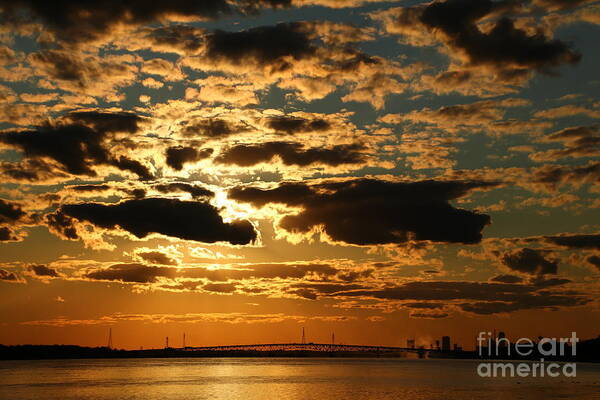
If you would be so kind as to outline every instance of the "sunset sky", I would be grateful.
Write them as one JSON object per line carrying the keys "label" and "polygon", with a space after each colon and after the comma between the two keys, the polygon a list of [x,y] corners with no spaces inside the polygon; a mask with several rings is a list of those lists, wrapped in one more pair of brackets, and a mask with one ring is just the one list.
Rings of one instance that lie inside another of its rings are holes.
{"label": "sunset sky", "polygon": [[303,326],[309,342],[329,342],[333,331],[339,343],[405,345],[407,337],[427,346],[444,334],[470,349],[478,331],[504,330],[509,337],[565,336],[594,337],[600,335],[600,51],[600,0],[450,0],[433,2],[360,0],[90,0],[0,0],[0,343],[106,345],[110,327],[116,348],[162,347],[166,336],[178,347],[185,331],[188,345],[299,342]]}

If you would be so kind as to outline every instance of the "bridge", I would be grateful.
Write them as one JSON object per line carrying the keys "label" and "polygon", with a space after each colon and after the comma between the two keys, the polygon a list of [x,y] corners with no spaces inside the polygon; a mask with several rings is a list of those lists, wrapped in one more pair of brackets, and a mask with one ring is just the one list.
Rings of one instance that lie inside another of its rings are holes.
{"label": "bridge", "polygon": [[435,349],[381,346],[365,345],[334,344],[316,343],[280,343],[278,344],[258,344],[236,345],[211,346],[195,347],[188,346],[176,350],[191,351],[214,352],[237,351],[258,351],[271,352],[275,351],[284,352],[295,352],[299,351],[316,352],[360,352],[383,353],[411,352],[421,354],[436,352],[442,352],[438,349]]}

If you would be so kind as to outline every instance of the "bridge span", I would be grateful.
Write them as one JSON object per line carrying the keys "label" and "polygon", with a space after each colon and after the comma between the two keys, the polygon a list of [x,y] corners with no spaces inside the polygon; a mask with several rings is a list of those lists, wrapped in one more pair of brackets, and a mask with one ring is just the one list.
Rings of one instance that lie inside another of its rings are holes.
{"label": "bridge span", "polygon": [[216,352],[229,351],[299,351],[322,352],[364,352],[387,353],[410,352],[423,354],[429,352],[441,352],[437,349],[415,348],[363,345],[339,344],[311,343],[280,343],[278,344],[258,344],[236,345],[211,346],[193,347],[189,346],[177,350],[192,351]]}

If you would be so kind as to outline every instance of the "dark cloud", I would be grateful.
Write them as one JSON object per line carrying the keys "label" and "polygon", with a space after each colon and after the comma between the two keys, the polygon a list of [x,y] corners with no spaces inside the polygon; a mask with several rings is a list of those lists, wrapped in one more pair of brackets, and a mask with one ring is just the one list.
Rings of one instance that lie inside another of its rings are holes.
{"label": "dark cloud", "polygon": [[3,19],[13,19],[24,11],[30,14],[33,18],[41,20],[47,27],[59,35],[61,39],[70,42],[82,42],[96,39],[108,33],[115,27],[122,25],[142,25],[167,19],[171,17],[181,17],[204,20],[209,19],[215,19],[223,15],[230,14],[234,11],[248,13],[256,12],[260,7],[273,7],[286,6],[290,5],[290,0],[236,0],[232,1],[220,0],[204,0],[200,1],[178,0],[159,0],[150,2],[138,0],[123,1],[117,0],[102,0],[92,1],[70,0],[58,0],[53,2],[51,7],[45,0],[0,0]]}
{"label": "dark cloud", "polygon": [[500,313],[508,313],[520,310],[537,309],[550,309],[555,310],[564,307],[571,307],[584,305],[589,303],[590,299],[575,295],[563,294],[552,294],[548,292],[540,292],[540,294],[527,296],[513,302],[501,302],[497,301],[483,302],[478,302],[461,304],[460,308],[464,311],[476,314],[485,315]]}
{"label": "dark cloud", "polygon": [[528,248],[524,248],[513,253],[507,253],[502,258],[502,263],[512,270],[533,275],[556,274],[558,266],[558,261],[554,260],[549,260],[544,257],[544,252]]}
{"label": "dark cloud", "polygon": [[140,123],[145,119],[135,114],[124,112],[115,112],[115,113],[96,111],[79,111],[69,113],[66,117],[75,123],[89,126],[102,133],[114,133],[118,132],[135,133],[140,130]]}
{"label": "dark cloud", "polygon": [[43,128],[38,131],[10,132],[4,134],[0,136],[0,141],[6,144],[14,146],[24,151],[26,156],[34,157],[37,156],[49,156],[64,165],[69,172],[94,175],[89,166],[85,165],[85,160],[94,156],[96,160],[106,161],[106,155],[104,150],[99,144],[101,138],[97,133],[87,127],[77,126],[70,126],[56,129],[52,128]]}
{"label": "dark cloud", "polygon": [[542,139],[543,142],[562,142],[563,148],[544,151],[531,154],[530,157],[535,161],[553,161],[568,157],[574,158],[593,157],[600,156],[600,125],[592,126],[580,126],[567,128],[547,136]]}
{"label": "dark cloud", "polygon": [[6,242],[19,241],[22,239],[16,234],[15,234],[11,228],[5,226],[1,226],[0,229],[0,242]]}
{"label": "dark cloud", "polygon": [[434,2],[424,8],[419,20],[431,29],[443,32],[447,37],[447,44],[451,47],[464,53],[470,65],[490,65],[508,75],[519,73],[518,68],[532,69],[547,73],[549,68],[565,63],[575,64],[581,59],[581,55],[571,49],[569,45],[561,41],[547,38],[540,32],[534,35],[529,35],[526,31],[516,28],[513,21],[506,17],[501,17],[489,31],[483,32],[477,24],[482,19],[493,14],[502,14],[511,11],[517,3],[512,1],[472,0],[450,0],[443,2]]}
{"label": "dark cloud", "polygon": [[523,282],[523,278],[520,277],[515,275],[503,274],[504,275],[499,275],[494,277],[490,279],[491,282],[508,283],[519,283]]}
{"label": "dark cloud", "polygon": [[273,26],[264,26],[237,32],[216,31],[206,36],[206,48],[204,56],[213,62],[218,62],[222,61],[234,65],[242,65],[249,60],[259,65],[271,67],[273,72],[280,72],[290,69],[292,65],[289,59],[300,60],[312,56],[316,50],[312,45],[309,34],[302,23],[284,23]]}
{"label": "dark cloud", "polygon": [[282,116],[278,117],[272,117],[268,119],[267,126],[272,129],[287,134],[292,134],[308,132],[321,132],[329,130],[331,127],[330,123],[320,118],[309,120],[309,119],[286,116]]}
{"label": "dark cloud", "polygon": [[446,306],[442,303],[422,302],[409,302],[405,303],[402,303],[403,308],[404,307],[416,309],[440,309],[445,307]]}
{"label": "dark cloud", "polygon": [[203,286],[202,287],[203,290],[211,292],[220,293],[231,293],[235,292],[236,288],[236,285],[232,283],[210,283]]}
{"label": "dark cloud", "polygon": [[30,53],[27,58],[28,62],[34,69],[34,74],[43,77],[47,85],[53,85],[65,91],[87,96],[114,98],[117,94],[116,88],[132,85],[138,76],[139,68],[135,63],[135,58],[106,54],[102,56],[87,54],[65,50],[53,49]]}
{"label": "dark cloud", "polygon": [[41,159],[25,159],[18,163],[10,162],[0,162],[0,174],[7,180],[19,182],[31,182],[50,181],[58,179],[64,179],[69,178],[67,174],[58,170],[55,166]]}
{"label": "dark cloud", "polygon": [[[233,268],[225,268],[213,269],[197,267],[191,268],[178,268],[164,267],[135,263],[115,264],[107,268],[100,268],[88,270],[84,276],[90,279],[109,280],[116,280],[124,282],[141,283],[153,283],[160,277],[172,280],[178,278],[189,280],[206,280],[217,283],[221,282],[257,279],[301,279],[308,278],[325,280],[334,277],[339,274],[340,270],[327,264],[247,264],[237,265]],[[136,252],[136,256],[154,264],[167,265],[177,265],[177,261],[158,251]],[[330,290],[335,287],[350,289],[359,287],[342,284],[327,286]],[[322,290],[327,290],[325,285]]]}
{"label": "dark cloud", "polygon": [[572,282],[571,280],[562,278],[552,278],[548,279],[543,276],[536,276],[530,279],[529,283],[535,286],[540,288],[544,288],[564,285]]}
{"label": "dark cloud", "polygon": [[394,286],[381,289],[359,290],[334,293],[335,297],[364,297],[385,300],[453,301],[472,301],[457,304],[464,311],[479,314],[489,314],[510,312],[527,309],[553,309],[583,305],[589,303],[591,299],[577,292],[551,292],[532,285],[497,283],[448,281],[418,281],[406,283],[400,286]]}
{"label": "dark cloud", "polygon": [[203,197],[213,197],[215,193],[201,186],[180,182],[176,182],[172,183],[155,185],[154,188],[155,189],[162,193],[184,192],[189,193],[192,197],[196,198]]}
{"label": "dark cloud", "polygon": [[410,315],[411,318],[415,318],[434,319],[440,319],[445,318],[449,316],[449,314],[444,312],[411,312]]}
{"label": "dark cloud", "polygon": [[199,279],[207,279],[211,281],[242,280],[247,279],[300,279],[310,277],[321,279],[325,279],[329,277],[333,277],[342,272],[331,265],[325,264],[247,264],[236,266],[236,269],[231,269],[223,268],[214,270],[201,268],[191,268],[181,270],[181,276],[186,278]]}
{"label": "dark cloud", "polygon": [[22,210],[21,206],[15,203],[0,199],[0,224],[11,224],[16,222],[21,218],[25,217],[26,213]]}
{"label": "dark cloud", "polygon": [[586,261],[597,268],[600,272],[600,256],[594,255],[593,255],[586,258]]}
{"label": "dark cloud", "polygon": [[38,264],[28,265],[28,270],[34,274],[35,276],[42,277],[49,277],[53,278],[61,276],[58,272],[58,271],[45,265]]}
{"label": "dark cloud", "polygon": [[111,186],[104,184],[91,184],[89,185],[81,185],[69,186],[68,188],[71,190],[78,192],[99,192],[106,191],[111,189]]}
{"label": "dark cloud", "polygon": [[166,150],[166,162],[169,166],[178,171],[182,170],[185,163],[192,163],[209,157],[213,153],[213,149],[206,149],[198,150],[194,148],[190,147],[171,147]]}
{"label": "dark cloud", "polygon": [[175,52],[185,54],[193,54],[199,51],[203,45],[203,30],[195,27],[184,25],[168,25],[149,30],[145,36],[151,43],[153,49],[159,49],[163,51]]}
{"label": "dark cloud", "polygon": [[14,231],[19,228],[18,225],[26,219],[29,219],[26,212],[23,211],[21,205],[6,200],[0,199],[0,242],[14,242],[21,241],[25,235],[20,235]]}
{"label": "dark cloud", "polygon": [[340,145],[336,145],[329,148],[305,148],[301,143],[281,142],[266,142],[264,143],[249,145],[238,145],[226,149],[214,160],[218,163],[225,164],[230,164],[247,167],[262,163],[270,162],[275,157],[280,158],[284,165],[288,165],[307,166],[313,164],[321,164],[335,167],[336,166],[347,164],[358,164],[362,163],[367,159],[364,153],[365,147],[359,144]]}
{"label": "dark cloud", "polygon": [[75,223],[74,219],[60,212],[56,212],[45,215],[45,221],[50,231],[65,239],[70,240],[76,240],[80,239],[80,238],[74,225]]}
{"label": "dark cloud", "polygon": [[313,290],[307,289],[295,289],[291,290],[288,290],[287,293],[290,294],[306,299],[311,300],[317,300],[318,296]]}
{"label": "dark cloud", "polygon": [[591,162],[586,165],[571,166],[569,165],[553,165],[549,164],[539,168],[533,172],[532,180],[544,185],[553,190],[563,185],[571,185],[577,187],[584,184],[600,185],[600,162]]}
{"label": "dark cloud", "polygon": [[356,284],[338,283],[299,283],[290,286],[286,291],[286,293],[295,295],[310,300],[315,300],[322,296],[333,295],[342,292],[352,290],[360,290],[368,288],[365,286]]}
{"label": "dark cloud", "polygon": [[136,256],[152,264],[169,265],[178,265],[178,261],[167,254],[159,251],[139,251],[141,252],[136,252]]}
{"label": "dark cloud", "polygon": [[254,187],[240,187],[230,190],[229,195],[232,199],[253,204],[258,207],[271,203],[280,203],[304,208],[298,214],[284,216],[279,225],[289,232],[307,233],[316,228],[320,228],[333,240],[360,245],[368,245],[392,243],[404,243],[411,240],[458,243],[477,243],[482,239],[481,231],[491,221],[489,216],[453,207],[449,202],[464,196],[473,189],[495,187],[496,183],[482,182],[440,182],[436,181],[406,182],[396,182],[371,179],[352,180],[311,185],[304,183],[283,183],[273,189],[262,189]]}
{"label": "dark cloud", "polygon": [[73,218],[90,223],[96,226],[107,229],[122,229],[139,238],[143,238],[153,233],[157,233],[167,236],[188,240],[211,243],[218,242],[227,242],[240,245],[252,242],[256,239],[257,235],[251,223],[247,221],[241,220],[225,223],[215,207],[207,203],[159,198],[140,199],[128,200],[114,204],[105,204],[95,203],[63,205],[56,214],[64,221]]}
{"label": "dark cloud", "polygon": [[141,188],[135,188],[137,189],[133,189],[128,192],[130,195],[137,199],[142,199],[146,197],[146,190]]}
{"label": "dark cloud", "polygon": [[147,167],[138,161],[129,158],[124,156],[121,156],[112,160],[111,165],[112,165],[123,171],[129,171],[137,175],[142,180],[150,180],[155,179],[153,175]]}
{"label": "dark cloud", "polygon": [[18,276],[13,272],[8,271],[3,269],[0,269],[0,281],[19,282],[20,280]]}
{"label": "dark cloud", "polygon": [[551,243],[562,247],[578,249],[600,249],[600,234],[583,234],[579,235],[572,235],[550,236],[545,236],[544,239]]}
{"label": "dark cloud", "polygon": [[450,281],[414,281],[398,286],[392,286],[381,289],[361,290],[339,293],[340,296],[350,296],[355,297],[359,296],[372,297],[377,299],[390,300],[435,300],[435,301],[468,299],[473,300],[492,301],[496,300],[503,301],[517,301],[522,295],[527,295],[533,290],[531,286],[499,283],[472,282]]}
{"label": "dark cloud", "polygon": [[596,0],[533,0],[533,3],[538,6],[545,8],[552,11],[561,10],[565,10],[575,8],[588,3],[594,2]]}
{"label": "dark cloud", "polygon": [[184,127],[181,132],[182,136],[191,137],[202,136],[212,138],[220,138],[228,136],[235,133],[239,133],[248,130],[248,127],[244,125],[238,125],[224,119],[210,118],[192,122]]}
{"label": "dark cloud", "polygon": [[126,263],[113,265],[107,268],[99,269],[87,272],[82,276],[89,279],[100,280],[117,281],[135,283],[152,283],[156,282],[158,278],[162,277],[171,278],[175,276],[176,269],[168,267],[163,267],[149,266],[137,263]]}
{"label": "dark cloud", "polygon": [[[104,143],[107,141],[106,132],[98,131],[83,125],[61,125],[55,126],[47,125],[34,130],[16,131],[9,131],[0,134],[0,142],[6,145],[22,151],[25,157],[36,160],[46,158],[52,159],[64,168],[66,172],[76,175],[98,176],[95,167],[99,165],[111,165],[123,170],[127,170],[135,173],[142,179],[153,179],[147,167],[136,161],[123,156],[117,158],[112,156]],[[116,127],[110,123],[101,126],[105,129],[112,129]]]}

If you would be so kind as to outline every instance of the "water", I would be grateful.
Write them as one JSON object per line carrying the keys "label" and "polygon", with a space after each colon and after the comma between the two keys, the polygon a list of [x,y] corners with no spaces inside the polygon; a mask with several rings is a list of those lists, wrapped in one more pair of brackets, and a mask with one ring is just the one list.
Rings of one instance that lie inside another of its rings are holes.
{"label": "water", "polygon": [[568,399],[600,399],[600,365],[578,363],[576,378],[479,378],[476,373],[477,361],[469,360],[367,359],[234,359],[230,358],[196,359],[146,359],[9,361],[0,361],[0,399],[5,400],[159,400],[215,399],[240,400],[306,400],[333,399],[337,400],[358,399],[446,400],[519,399],[531,400]]}

